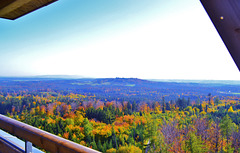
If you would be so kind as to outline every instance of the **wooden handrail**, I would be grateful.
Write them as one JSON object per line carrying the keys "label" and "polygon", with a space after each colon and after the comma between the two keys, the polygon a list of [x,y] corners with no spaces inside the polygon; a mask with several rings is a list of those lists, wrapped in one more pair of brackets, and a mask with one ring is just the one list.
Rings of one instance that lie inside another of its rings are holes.
{"label": "wooden handrail", "polygon": [[31,142],[37,146],[42,148],[46,150],[47,151],[55,153],[86,153],[84,152],[93,153],[100,153],[97,151],[92,149],[73,142],[57,136],[42,130],[26,124],[16,120],[10,118],[0,114],[0,128],[14,135],[24,139]]}

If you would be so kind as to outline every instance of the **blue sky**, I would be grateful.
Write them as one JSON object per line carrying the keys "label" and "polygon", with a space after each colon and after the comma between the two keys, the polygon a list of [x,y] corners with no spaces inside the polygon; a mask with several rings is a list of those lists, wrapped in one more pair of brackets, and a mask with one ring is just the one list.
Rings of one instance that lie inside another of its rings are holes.
{"label": "blue sky", "polygon": [[25,16],[14,21],[0,19],[0,76],[20,76],[43,75],[78,75],[88,77],[135,77],[145,79],[193,79],[236,80],[240,80],[240,73],[199,1],[187,0],[182,1],[172,0],[167,1],[163,0],[86,0],[59,0],[59,1]]}

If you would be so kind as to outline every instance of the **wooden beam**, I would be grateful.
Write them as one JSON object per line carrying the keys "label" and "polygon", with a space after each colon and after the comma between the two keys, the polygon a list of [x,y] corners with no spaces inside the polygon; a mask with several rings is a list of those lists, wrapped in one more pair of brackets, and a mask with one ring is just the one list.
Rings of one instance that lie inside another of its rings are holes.
{"label": "wooden beam", "polygon": [[10,19],[13,20],[18,18],[29,13],[38,9],[54,2],[58,0],[1,0],[0,3],[0,18]]}
{"label": "wooden beam", "polygon": [[[205,9],[214,25],[222,39],[229,52],[230,53],[238,68],[240,71],[240,1],[238,0],[200,0]],[[217,54],[216,57],[217,59]]]}
{"label": "wooden beam", "polygon": [[0,152],[3,153],[22,153],[22,151],[21,151],[16,148],[12,146],[6,142],[4,140],[0,139]]}
{"label": "wooden beam", "polygon": [[14,2],[15,1],[17,0],[0,0],[0,9],[1,9]]}

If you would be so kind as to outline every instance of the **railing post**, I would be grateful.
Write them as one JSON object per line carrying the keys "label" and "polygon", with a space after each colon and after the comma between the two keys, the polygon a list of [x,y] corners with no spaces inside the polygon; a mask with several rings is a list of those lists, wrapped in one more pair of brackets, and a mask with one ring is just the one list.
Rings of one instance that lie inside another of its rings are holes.
{"label": "railing post", "polygon": [[33,153],[32,150],[32,143],[28,141],[25,141],[25,153]]}

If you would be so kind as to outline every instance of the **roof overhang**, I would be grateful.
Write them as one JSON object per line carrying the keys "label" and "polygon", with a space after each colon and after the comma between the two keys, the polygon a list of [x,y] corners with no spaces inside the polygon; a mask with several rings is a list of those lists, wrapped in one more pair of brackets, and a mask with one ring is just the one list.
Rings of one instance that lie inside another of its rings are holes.
{"label": "roof overhang", "polygon": [[18,18],[29,13],[38,9],[54,2],[58,0],[0,0],[0,18],[10,19],[13,20]]}
{"label": "roof overhang", "polygon": [[[205,9],[213,23],[228,50],[236,64],[239,70],[240,70],[240,1],[238,0],[200,0]],[[217,59],[217,54],[216,57]]]}

